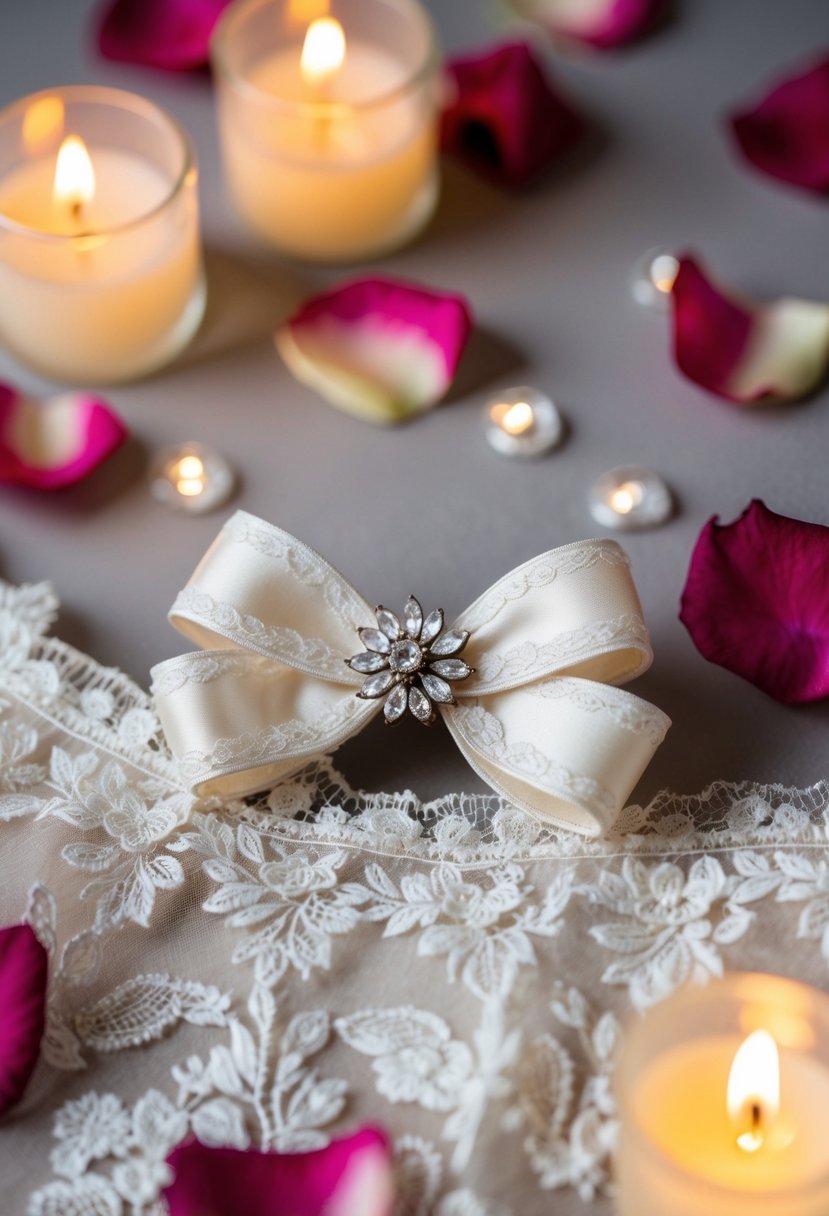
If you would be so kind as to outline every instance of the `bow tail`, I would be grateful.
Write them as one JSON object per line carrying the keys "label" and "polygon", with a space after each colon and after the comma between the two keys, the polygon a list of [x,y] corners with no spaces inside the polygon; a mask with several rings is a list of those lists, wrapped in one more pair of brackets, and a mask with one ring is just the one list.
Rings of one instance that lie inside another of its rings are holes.
{"label": "bow tail", "polygon": [[188,784],[198,795],[239,798],[276,784],[302,768],[311,758],[331,752],[358,732],[377,711],[382,702],[358,700],[353,686],[311,677],[279,662],[237,649],[194,652],[158,665],[152,672],[155,704],[171,750],[180,763]]}
{"label": "bow tail", "polygon": [[578,678],[564,677],[543,681],[506,692],[464,700],[443,710],[447,726],[468,762],[489,785],[510,802],[547,823],[593,837],[609,831],[671,724],[668,718],[654,706],[618,688]]}

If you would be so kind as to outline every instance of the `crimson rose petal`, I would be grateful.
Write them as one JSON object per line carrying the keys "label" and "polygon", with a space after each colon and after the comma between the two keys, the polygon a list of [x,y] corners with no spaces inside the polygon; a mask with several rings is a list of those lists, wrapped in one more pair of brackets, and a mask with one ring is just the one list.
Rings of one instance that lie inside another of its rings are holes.
{"label": "crimson rose petal", "polygon": [[0,929],[0,1115],[9,1110],[22,1096],[37,1063],[41,1039],[44,1031],[48,962],[47,952],[29,925],[23,924]]}
{"label": "crimson rose petal", "polygon": [[208,1147],[194,1141],[176,1147],[167,1160],[176,1178],[163,1192],[171,1216],[238,1216],[241,1210],[248,1216],[390,1216],[394,1205],[394,1181],[392,1160],[386,1135],[367,1127],[320,1150],[302,1153],[275,1153]]}
{"label": "crimson rose petal", "polygon": [[525,42],[511,42],[478,54],[455,58],[447,64],[450,98],[443,112],[441,138],[443,150],[455,155],[471,168],[499,184],[520,188],[538,177],[571,147],[585,129],[582,120],[551,84],[535,51]]}
{"label": "crimson rose petal", "polygon": [[556,37],[583,43],[599,50],[607,50],[633,42],[649,31],[661,18],[664,8],[664,0],[593,0],[589,3],[578,0],[512,0],[512,6],[518,14],[541,25]]}
{"label": "crimson rose petal", "polygon": [[220,15],[231,0],[114,0],[101,14],[98,27],[98,46],[102,55],[110,59],[167,70],[185,71],[204,66],[208,62],[210,37]]}
{"label": "crimson rose petal", "polygon": [[736,522],[722,526],[714,516],[705,526],[695,547],[682,597],[680,617],[703,657],[745,678],[777,700],[787,704],[810,702],[829,696],[829,528],[776,514],[755,499]]}
{"label": "crimson rose petal", "polygon": [[674,356],[678,367],[688,378],[714,394],[741,404],[788,401],[803,397],[817,388],[829,366],[829,304],[786,298],[760,305],[727,295],[713,283],[693,257],[682,256],[672,291]]}
{"label": "crimson rose petal", "polygon": [[730,117],[730,125],[742,155],[758,170],[802,189],[819,194],[829,194],[829,56],[806,71],[783,80],[755,105]]}

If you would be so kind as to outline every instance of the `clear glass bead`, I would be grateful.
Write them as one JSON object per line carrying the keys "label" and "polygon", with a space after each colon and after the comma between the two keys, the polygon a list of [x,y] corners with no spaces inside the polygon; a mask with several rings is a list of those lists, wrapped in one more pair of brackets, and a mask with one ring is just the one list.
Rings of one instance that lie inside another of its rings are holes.
{"label": "clear glass bead", "polygon": [[484,426],[486,439],[491,448],[500,455],[516,458],[531,458],[540,456],[552,450],[560,444],[564,435],[564,425],[561,415],[550,397],[529,385],[505,389],[488,402],[484,411]]}
{"label": "clear glass bead", "polygon": [[680,263],[672,251],[662,248],[651,248],[637,264],[631,279],[630,289],[634,299],[642,306],[665,312],[669,307],[671,294]]}
{"label": "clear glass bead", "polygon": [[612,469],[602,475],[592,486],[589,496],[589,508],[593,519],[603,527],[623,531],[642,530],[659,526],[672,517],[674,506],[671,491],[662,478],[652,471],[637,466],[626,466]]}
{"label": "clear glass bead", "polygon": [[188,442],[180,445],[163,448],[152,457],[148,473],[151,492],[156,500],[172,510],[195,515],[211,512],[226,503],[236,488],[236,478],[232,469],[222,456],[213,450],[196,442]]}

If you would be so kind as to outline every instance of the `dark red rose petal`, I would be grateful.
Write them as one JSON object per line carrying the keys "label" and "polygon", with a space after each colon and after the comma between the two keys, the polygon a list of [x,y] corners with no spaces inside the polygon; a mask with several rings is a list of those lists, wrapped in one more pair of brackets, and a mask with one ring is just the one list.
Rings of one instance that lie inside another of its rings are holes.
{"label": "dark red rose petal", "polygon": [[37,1063],[45,1022],[45,1004],[47,984],[48,954],[29,925],[25,924],[0,929],[0,1116],[20,1100]]}
{"label": "dark red rose petal", "polygon": [[98,46],[102,55],[110,59],[167,70],[184,71],[202,67],[208,62],[210,38],[220,15],[231,0],[115,0],[101,12],[98,27]]}

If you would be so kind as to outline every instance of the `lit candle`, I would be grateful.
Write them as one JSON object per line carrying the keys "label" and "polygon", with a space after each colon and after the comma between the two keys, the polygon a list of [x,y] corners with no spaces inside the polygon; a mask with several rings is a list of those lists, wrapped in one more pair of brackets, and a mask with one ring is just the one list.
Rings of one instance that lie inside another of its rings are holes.
{"label": "lit candle", "polygon": [[647,307],[660,310],[667,310],[679,267],[679,261],[672,252],[662,249],[650,249],[636,266],[631,283],[631,291],[637,302]]}
{"label": "lit candle", "polygon": [[824,1216],[829,1209],[829,1142],[825,1130],[825,1112],[829,1107],[829,999],[823,994],[796,983],[770,976],[739,974],[703,989],[691,987],[656,1007],[629,1031],[616,1076],[622,1126],[617,1164],[619,1213],[623,1216],[811,1216]]}
{"label": "lit candle", "polygon": [[416,0],[340,0],[335,20],[323,0],[311,8],[294,0],[242,0],[225,11],[213,39],[222,145],[230,189],[241,215],[261,239],[293,256],[314,261],[349,261],[377,255],[409,241],[431,217],[438,196],[436,49],[432,25]]}
{"label": "lit candle", "polygon": [[25,98],[0,113],[0,341],[16,357],[53,379],[87,383],[124,381],[155,369],[173,358],[194,334],[203,314],[205,295],[198,227],[196,171],[187,139],[172,121],[151,102],[119,90],[78,86]]}
{"label": "lit candle", "polygon": [[503,391],[485,407],[484,416],[485,437],[490,446],[501,455],[520,458],[529,458],[546,454],[560,443],[564,433],[563,421],[552,399],[528,385]]}
{"label": "lit candle", "polygon": [[198,443],[191,442],[163,449],[156,454],[151,463],[149,473],[150,488],[157,501],[174,510],[189,514],[205,514],[226,503],[234,491],[236,479],[228,463],[216,452]]}
{"label": "lit candle", "polygon": [[622,531],[642,530],[660,525],[671,517],[674,507],[672,495],[666,483],[652,471],[634,466],[626,466],[609,470],[594,483],[589,493],[589,509],[595,521],[604,527]]}

